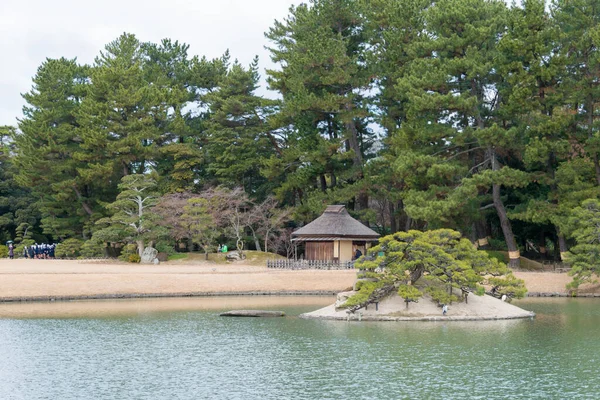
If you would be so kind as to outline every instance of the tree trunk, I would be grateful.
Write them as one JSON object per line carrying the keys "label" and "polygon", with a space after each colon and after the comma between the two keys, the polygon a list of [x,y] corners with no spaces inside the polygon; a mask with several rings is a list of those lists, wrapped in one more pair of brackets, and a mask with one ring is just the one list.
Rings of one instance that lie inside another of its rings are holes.
{"label": "tree trunk", "polygon": [[489,244],[487,236],[487,232],[484,220],[480,220],[476,222],[476,228],[478,247],[482,249],[489,249]]}
{"label": "tree trunk", "polygon": [[541,231],[543,232],[540,232],[539,243],[538,242],[539,248],[540,256],[543,260],[547,259],[546,239],[545,231]]}
{"label": "tree trunk", "polygon": [[91,216],[93,212],[89,205],[84,201],[82,196],[81,193],[76,186],[73,186],[73,189],[78,199],[81,203],[82,207],[87,214]]}
{"label": "tree trunk", "polygon": [[412,219],[411,217],[407,215],[407,216],[405,224],[404,231],[407,232],[410,230],[412,223]]}
{"label": "tree trunk", "polygon": [[321,191],[326,192],[327,188],[326,178],[324,174],[321,174],[320,177],[320,181]]}
{"label": "tree trunk", "polygon": [[388,205],[390,217],[390,233],[394,233],[398,231],[397,226],[395,214],[395,209],[394,204],[391,200],[390,202],[389,200]]}
{"label": "tree trunk", "polygon": [[144,248],[144,240],[140,239],[141,240],[136,240],[137,247],[138,249],[138,253],[140,257],[141,258],[143,254]]}
{"label": "tree trunk", "polygon": [[[501,188],[499,184],[493,184],[492,187],[493,202],[498,215],[509,254],[509,266],[512,268],[518,268],[520,265],[520,256],[518,248],[515,241],[514,234],[503,203],[501,199],[500,190]],[[495,171],[501,170],[492,149],[490,153],[492,156],[492,169]]]}
{"label": "tree trunk", "polygon": [[566,261],[568,249],[565,237],[560,231],[557,226],[556,231],[557,229],[557,238],[560,256],[561,261]]}
{"label": "tree trunk", "polygon": [[261,246],[258,238],[254,233],[253,231],[253,236],[255,243],[256,250],[260,252],[261,251]]}

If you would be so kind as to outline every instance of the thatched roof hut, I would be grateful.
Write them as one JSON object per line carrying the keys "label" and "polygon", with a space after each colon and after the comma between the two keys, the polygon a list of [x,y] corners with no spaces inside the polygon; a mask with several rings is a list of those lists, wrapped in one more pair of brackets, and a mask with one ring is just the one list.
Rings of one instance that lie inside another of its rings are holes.
{"label": "thatched roof hut", "polygon": [[353,259],[358,249],[363,255],[366,251],[367,243],[378,240],[379,234],[350,216],[343,205],[329,205],[322,215],[310,223],[292,233],[292,242],[306,242],[305,255],[306,259],[319,260],[349,261]]}

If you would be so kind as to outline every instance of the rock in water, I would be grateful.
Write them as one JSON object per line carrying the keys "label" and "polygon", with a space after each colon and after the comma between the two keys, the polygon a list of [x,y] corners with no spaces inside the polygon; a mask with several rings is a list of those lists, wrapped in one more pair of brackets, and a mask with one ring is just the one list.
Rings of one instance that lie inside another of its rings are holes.
{"label": "rock in water", "polygon": [[286,314],[282,311],[254,310],[233,310],[227,312],[221,313],[220,316],[239,317],[282,317]]}
{"label": "rock in water", "polygon": [[155,249],[151,247],[146,247],[143,252],[141,258],[140,263],[146,264],[150,264],[154,263],[154,259],[155,259],[158,253],[159,252]]}

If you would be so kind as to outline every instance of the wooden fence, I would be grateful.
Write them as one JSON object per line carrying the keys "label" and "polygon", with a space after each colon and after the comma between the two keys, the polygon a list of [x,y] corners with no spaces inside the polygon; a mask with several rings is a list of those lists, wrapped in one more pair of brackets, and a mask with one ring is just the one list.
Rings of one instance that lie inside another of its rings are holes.
{"label": "wooden fence", "polygon": [[314,260],[267,260],[267,268],[278,269],[290,269],[294,270],[303,269],[334,270],[354,269],[354,262],[345,262]]}

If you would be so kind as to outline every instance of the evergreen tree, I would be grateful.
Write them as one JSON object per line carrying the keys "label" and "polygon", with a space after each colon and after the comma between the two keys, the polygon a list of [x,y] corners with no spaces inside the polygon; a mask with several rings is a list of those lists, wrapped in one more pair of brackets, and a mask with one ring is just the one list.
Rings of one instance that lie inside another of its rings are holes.
{"label": "evergreen tree", "polygon": [[[342,191],[338,197],[345,197],[345,202],[354,203],[357,210],[366,210],[368,206],[367,190],[363,185],[364,167],[372,141],[372,134],[367,127],[368,109],[363,101],[364,95],[370,84],[370,78],[365,65],[363,28],[357,0],[314,0],[309,3],[290,8],[290,16],[282,22],[277,21],[266,35],[273,44],[270,50],[272,59],[281,69],[267,71],[269,86],[283,96],[279,112],[271,122],[275,128],[289,127],[281,151],[266,164],[266,174],[272,179],[280,179],[282,183],[278,192],[281,199],[286,197],[293,202],[305,200],[310,192]],[[345,187],[352,188],[344,192]]]}
{"label": "evergreen tree", "polygon": [[158,196],[156,192],[156,181],[152,176],[141,174],[125,175],[118,186],[119,193],[115,201],[107,205],[108,210],[113,213],[111,217],[100,219],[96,224],[106,226],[94,233],[94,239],[103,242],[119,242],[124,241],[136,244],[138,253],[141,258],[146,243],[150,240],[155,240],[160,234],[161,229],[158,224],[158,215],[151,210],[158,202]]}
{"label": "evergreen tree", "polygon": [[258,59],[256,58],[247,70],[235,62],[218,83],[218,89],[203,97],[209,106],[209,117],[205,123],[207,139],[204,149],[207,159],[207,172],[214,176],[217,183],[231,188],[242,186],[247,193],[252,193],[253,197],[260,199],[265,198],[271,190],[260,173],[260,164],[276,152],[270,138],[265,120],[269,113],[271,101],[265,100],[255,95],[259,78],[258,71]]}
{"label": "evergreen tree", "polygon": [[96,59],[90,74],[91,81],[84,99],[77,114],[82,140],[79,150],[75,155],[76,160],[85,161],[85,167],[78,170],[84,179],[101,183],[109,187],[119,181],[121,177],[131,174],[142,174],[157,161],[157,143],[161,137],[160,121],[166,121],[165,88],[150,83],[143,68],[145,55],[140,42],[132,34],[124,34],[116,40],[108,44]]}
{"label": "evergreen tree", "polygon": [[[510,297],[521,298],[526,292],[522,281],[515,279],[508,268],[482,251],[476,250],[468,239],[461,239],[460,233],[446,229],[423,232],[418,231],[400,232],[381,238],[379,245],[370,249],[368,257],[363,257],[356,263],[356,267],[367,271],[367,275],[372,280],[363,282],[357,294],[353,296],[345,303],[345,307],[360,307],[378,299],[374,296],[385,294],[395,290],[408,301],[414,301],[425,293],[440,304],[448,304],[461,299],[464,293],[474,292],[481,295],[486,285],[493,284],[496,289],[494,294],[499,297],[505,294]],[[457,296],[456,289],[461,290],[461,297]]]}
{"label": "evergreen tree", "polygon": [[590,282],[592,283],[597,282],[597,278],[600,274],[600,201],[593,199],[588,199],[583,202],[580,207],[573,208],[569,223],[572,227],[573,231],[573,236],[577,243],[571,250],[567,261],[573,267],[569,273],[574,279],[566,287],[577,290],[581,284]]}
{"label": "evergreen tree", "polygon": [[519,266],[519,252],[505,206],[502,190],[527,185],[528,177],[515,165],[513,153],[518,150],[519,140],[509,122],[502,119],[497,110],[501,102],[500,91],[503,80],[494,64],[498,57],[497,41],[505,32],[507,11],[503,2],[478,0],[444,0],[424,10],[426,32],[412,47],[419,57],[410,62],[410,73],[398,80],[398,89],[407,95],[406,120],[397,135],[391,139],[399,156],[395,165],[396,172],[407,182],[407,192],[404,199],[407,212],[411,217],[437,224],[453,223],[465,233],[482,218],[482,211],[494,207],[509,252],[512,267]]}
{"label": "evergreen tree", "polygon": [[27,105],[23,108],[24,116],[19,125],[20,132],[14,135],[15,153],[16,181],[22,186],[30,189],[35,199],[35,205],[42,213],[42,224],[44,232],[56,238],[84,235],[98,210],[96,199],[102,198],[103,188],[92,180],[84,179],[79,172],[86,164],[76,157],[83,140],[76,116],[84,96],[88,77],[88,69],[78,65],[75,60],[62,59],[48,59],[39,67],[36,76],[32,79],[34,84],[31,91],[23,95]]}

